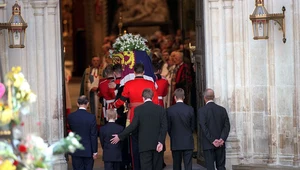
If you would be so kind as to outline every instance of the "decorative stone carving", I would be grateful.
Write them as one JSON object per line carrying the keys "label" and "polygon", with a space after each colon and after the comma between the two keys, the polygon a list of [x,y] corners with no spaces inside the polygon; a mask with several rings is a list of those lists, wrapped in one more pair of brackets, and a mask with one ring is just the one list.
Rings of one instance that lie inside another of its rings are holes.
{"label": "decorative stone carving", "polygon": [[[136,22],[140,23],[147,22],[165,22],[169,20],[169,11],[168,6],[166,0],[138,0],[140,1],[134,0],[128,0],[130,1],[123,2],[122,7],[120,7],[117,13],[117,16],[119,15],[119,12],[122,12],[123,18],[123,22],[124,24]],[[120,17],[115,17],[117,19]]]}

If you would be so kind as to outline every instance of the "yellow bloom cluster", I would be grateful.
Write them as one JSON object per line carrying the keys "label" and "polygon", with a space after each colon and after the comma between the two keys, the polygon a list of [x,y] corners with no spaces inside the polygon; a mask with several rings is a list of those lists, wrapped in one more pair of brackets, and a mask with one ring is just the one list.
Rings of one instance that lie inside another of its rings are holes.
{"label": "yellow bloom cluster", "polygon": [[8,160],[4,160],[1,164],[0,162],[0,170],[16,170],[16,166],[15,165],[14,166],[12,162]]}
{"label": "yellow bloom cluster", "polygon": [[21,67],[13,67],[10,72],[6,75],[7,81],[6,80],[7,92],[8,96],[7,97],[7,101],[0,101],[0,125],[8,124],[9,123],[13,120],[18,123],[19,121],[19,113],[21,109],[22,111],[22,107],[26,107],[26,104],[34,102],[36,99],[36,95],[31,91],[30,86],[26,79],[21,71]]}

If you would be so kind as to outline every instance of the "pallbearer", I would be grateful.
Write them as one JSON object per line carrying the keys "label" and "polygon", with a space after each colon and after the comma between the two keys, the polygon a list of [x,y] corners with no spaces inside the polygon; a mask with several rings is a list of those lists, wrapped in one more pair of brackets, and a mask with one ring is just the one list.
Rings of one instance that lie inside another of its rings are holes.
{"label": "pallbearer", "polygon": [[[134,114],[134,108],[142,104],[143,104],[143,100],[142,95],[143,90],[147,88],[151,89],[154,92],[153,103],[158,104],[158,98],[155,87],[154,82],[147,80],[143,78],[144,72],[144,65],[140,63],[138,63],[134,65],[134,70],[135,78],[125,83],[123,91],[121,96],[114,104],[116,108],[122,107],[124,103],[129,100],[130,101],[129,106],[129,110],[127,118],[126,125],[130,125],[128,124],[132,121]],[[138,137],[136,132],[133,132],[131,136],[131,149],[133,165],[133,169],[136,170],[140,170],[140,164],[138,146]]]}

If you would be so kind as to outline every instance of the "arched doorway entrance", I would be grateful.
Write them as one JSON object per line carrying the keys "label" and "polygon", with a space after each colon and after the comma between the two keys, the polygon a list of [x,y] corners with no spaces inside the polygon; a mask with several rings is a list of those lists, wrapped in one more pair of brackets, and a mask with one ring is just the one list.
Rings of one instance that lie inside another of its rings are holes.
{"label": "arched doorway entrance", "polygon": [[[97,0],[93,1],[75,0],[62,0],[62,13],[63,33],[65,52],[65,59],[72,62],[74,81],[78,83],[84,70],[89,63],[93,53],[95,53],[100,49],[105,36],[112,34],[118,34],[118,30],[114,30],[112,27],[112,21],[117,10],[115,9],[118,4],[118,0]],[[162,24],[157,27],[167,34],[175,34],[178,29],[181,29],[182,43],[187,47],[189,43],[196,46],[196,49],[194,53],[194,59],[191,59],[195,67],[194,100],[195,101],[193,105],[196,111],[203,106],[203,102],[201,93],[205,88],[205,61],[204,40],[203,1],[191,0],[166,0],[170,11],[169,12],[170,18],[169,25]],[[203,153],[201,151],[201,145],[199,142],[199,133],[195,139],[197,142],[197,162],[202,165],[204,165]],[[124,28],[129,30],[128,27],[143,28],[152,27],[153,23],[148,22],[143,25],[131,23],[131,24],[124,25]],[[101,14],[106,15],[105,20],[98,19],[96,13],[99,8]],[[77,86],[71,86],[70,90],[80,89]],[[101,33],[97,33],[98,29],[96,28],[101,28]],[[73,98],[73,104],[77,98]],[[199,127],[197,129],[197,133],[200,132]],[[78,91],[74,93],[78,96]],[[94,39],[102,39],[98,41]],[[104,26],[99,27],[99,25],[104,25]]]}

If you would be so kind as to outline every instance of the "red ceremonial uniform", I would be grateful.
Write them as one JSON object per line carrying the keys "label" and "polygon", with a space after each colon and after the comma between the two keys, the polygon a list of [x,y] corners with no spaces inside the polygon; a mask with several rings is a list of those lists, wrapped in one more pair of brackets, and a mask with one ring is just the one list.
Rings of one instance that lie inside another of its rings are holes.
{"label": "red ceremonial uniform", "polygon": [[168,92],[168,88],[169,84],[167,79],[166,79],[160,75],[157,75],[157,78],[156,83],[158,87],[156,91],[157,91],[157,92],[159,103],[160,106],[164,107],[163,97],[165,97],[166,96]]}
{"label": "red ceremonial uniform", "polygon": [[102,97],[106,100],[110,100],[115,99],[115,96],[114,89],[110,89],[108,86],[109,83],[113,81],[114,81],[114,77],[108,77],[110,78],[102,79],[100,80],[98,88],[99,90],[98,96],[101,97]]}
{"label": "red ceremonial uniform", "polygon": [[134,116],[134,108],[138,106],[139,105],[143,104],[143,102],[142,93],[144,89],[149,88],[153,91],[154,95],[152,101],[154,102],[152,103],[158,104],[158,98],[154,82],[147,80],[145,80],[142,76],[138,76],[133,80],[131,80],[125,83],[122,95],[114,104],[117,108],[123,105],[126,100],[129,99],[130,103],[129,104],[129,109],[128,117],[130,120],[131,123]]}
{"label": "red ceremonial uniform", "polygon": [[109,88],[108,84],[114,81],[114,77],[109,77],[105,79],[101,79],[99,82],[98,88],[99,90],[98,96],[103,98],[103,114],[105,114],[101,116],[106,117],[106,110],[109,109],[113,108],[113,104],[115,99],[115,89],[113,88]]}

